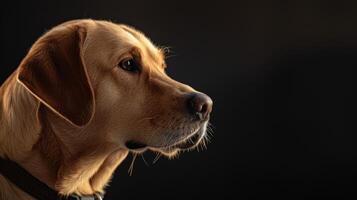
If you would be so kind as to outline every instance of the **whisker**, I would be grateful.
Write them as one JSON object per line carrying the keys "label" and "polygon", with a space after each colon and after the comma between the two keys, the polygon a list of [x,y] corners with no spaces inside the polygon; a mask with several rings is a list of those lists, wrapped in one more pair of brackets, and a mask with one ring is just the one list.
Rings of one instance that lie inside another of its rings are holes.
{"label": "whisker", "polygon": [[128,171],[130,177],[131,176],[132,176],[133,169],[134,165],[134,163],[138,154],[134,153],[133,154],[133,158]]}
{"label": "whisker", "polygon": [[178,56],[174,54],[170,55],[168,55],[165,57],[166,59]]}
{"label": "whisker", "polygon": [[162,154],[161,153],[157,153],[155,159],[153,160],[153,164],[157,164],[155,163],[161,158]]}
{"label": "whisker", "polygon": [[207,149],[206,140],[205,136],[202,140],[201,146],[202,148],[202,150]]}
{"label": "whisker", "polygon": [[214,128],[212,124],[210,123],[209,122],[207,126],[207,130],[206,133],[207,131],[207,136],[208,136],[210,137],[208,138],[213,137]]}
{"label": "whisker", "polygon": [[146,166],[150,166],[149,165],[145,158],[144,159],[144,154],[141,154],[141,157],[144,162]]}
{"label": "whisker", "polygon": [[[175,138],[175,136],[172,132],[170,135],[169,133],[169,138],[166,139],[166,143],[165,146],[169,146]],[[174,126],[175,120],[171,120],[168,127],[171,129],[172,129],[173,124]]]}
{"label": "whisker", "polygon": [[159,115],[153,115],[155,116],[144,117],[138,120],[138,123],[140,123],[144,121],[154,119],[159,117]]}

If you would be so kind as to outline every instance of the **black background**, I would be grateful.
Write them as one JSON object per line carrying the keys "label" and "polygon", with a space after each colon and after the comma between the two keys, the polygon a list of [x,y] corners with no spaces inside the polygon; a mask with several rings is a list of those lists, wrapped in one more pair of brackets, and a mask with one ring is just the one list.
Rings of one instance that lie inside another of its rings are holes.
{"label": "black background", "polygon": [[[211,121],[214,127],[214,136],[206,151],[185,153],[175,160],[160,159],[155,165],[146,166],[140,156],[135,162],[133,175],[129,176],[127,172],[131,161],[130,157],[119,167],[107,191],[107,199],[202,199],[209,196],[218,199],[261,199],[271,197],[283,197],[287,199],[302,199],[308,197],[332,197],[339,199],[355,192],[357,156],[356,115],[354,110],[356,73],[357,33],[357,3],[338,1],[221,1],[133,1],[129,0],[95,1],[45,1],[1,2],[1,83],[15,69],[32,44],[43,32],[56,25],[67,20],[81,18],[105,19],[134,26],[141,30],[157,44],[171,47],[171,56],[168,60],[168,73],[174,78],[210,95],[215,102]],[[154,155],[145,152],[145,157],[148,163],[152,162]]]}

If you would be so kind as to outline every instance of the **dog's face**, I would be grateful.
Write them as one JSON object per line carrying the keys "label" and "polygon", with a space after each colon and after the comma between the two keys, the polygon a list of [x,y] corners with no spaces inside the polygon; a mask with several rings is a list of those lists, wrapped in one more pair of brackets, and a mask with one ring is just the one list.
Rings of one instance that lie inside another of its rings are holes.
{"label": "dog's face", "polygon": [[[60,111],[65,107],[55,100],[53,104],[46,93],[37,87],[41,84],[33,84],[34,81],[26,81],[26,74],[34,72],[20,73],[19,80],[46,104],[61,116],[74,125],[89,126],[99,122],[105,134],[98,133],[96,137],[101,137],[124,148],[138,152],[149,149],[171,156],[182,149],[189,149],[198,145],[205,136],[210,113],[212,109],[212,101],[208,96],[170,78],[165,72],[165,56],[163,50],[154,46],[143,34],[130,27],[101,21],[74,21],[60,26],[77,26],[82,28],[78,37],[80,41],[74,40],[81,46],[77,49],[80,58],[78,62],[82,62],[83,71],[86,76],[78,79],[79,83],[72,83],[81,85],[80,92],[76,91],[72,95],[80,100],[73,100],[69,109],[82,109],[92,110],[87,113],[83,111],[78,115],[84,115],[77,120],[76,112],[66,111]],[[72,55],[54,59],[70,60]],[[87,77],[88,85],[80,82]],[[70,41],[66,48],[73,46]],[[72,104],[78,101],[78,106]],[[33,66],[30,63],[25,66]],[[55,61],[51,63],[61,63]]]}

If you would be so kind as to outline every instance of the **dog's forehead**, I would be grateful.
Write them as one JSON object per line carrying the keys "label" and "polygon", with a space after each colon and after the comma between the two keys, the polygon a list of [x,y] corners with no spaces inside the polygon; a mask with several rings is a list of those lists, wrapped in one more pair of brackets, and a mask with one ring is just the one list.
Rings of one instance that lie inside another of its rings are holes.
{"label": "dog's forehead", "polygon": [[157,48],[143,33],[138,31],[133,28],[126,25],[120,25],[120,28],[130,35],[131,36],[132,36],[134,41],[136,41],[146,49],[149,53],[153,54],[157,54],[159,53]]}
{"label": "dog's forehead", "polygon": [[106,22],[101,25],[97,31],[108,34],[109,39],[114,48],[117,47],[122,51],[127,51],[135,48],[139,49],[142,57],[142,59],[150,60],[151,62],[155,62],[155,64],[160,66],[164,65],[164,52],[159,48],[154,45],[149,38],[148,38],[141,32],[132,27],[122,24],[117,24]]}
{"label": "dog's forehead", "polygon": [[147,54],[146,58],[149,57],[150,57],[152,61],[156,62],[156,64],[161,65],[159,66],[164,65],[164,52],[153,44],[150,39],[146,37],[143,33],[139,31],[134,28],[130,27],[126,25],[120,25],[120,26],[122,29],[133,37],[137,47],[139,46],[144,53]]}

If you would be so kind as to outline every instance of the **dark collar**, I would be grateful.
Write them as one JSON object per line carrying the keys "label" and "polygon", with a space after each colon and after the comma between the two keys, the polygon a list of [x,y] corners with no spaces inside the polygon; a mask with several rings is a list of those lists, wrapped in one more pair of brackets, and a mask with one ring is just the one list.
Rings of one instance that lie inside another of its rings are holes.
{"label": "dark collar", "polygon": [[15,185],[23,191],[30,195],[36,199],[41,200],[103,200],[103,195],[98,193],[88,196],[79,196],[74,194],[67,196],[62,196],[56,191],[47,186],[47,185],[36,178],[16,163],[12,161],[0,157],[0,173]]}

